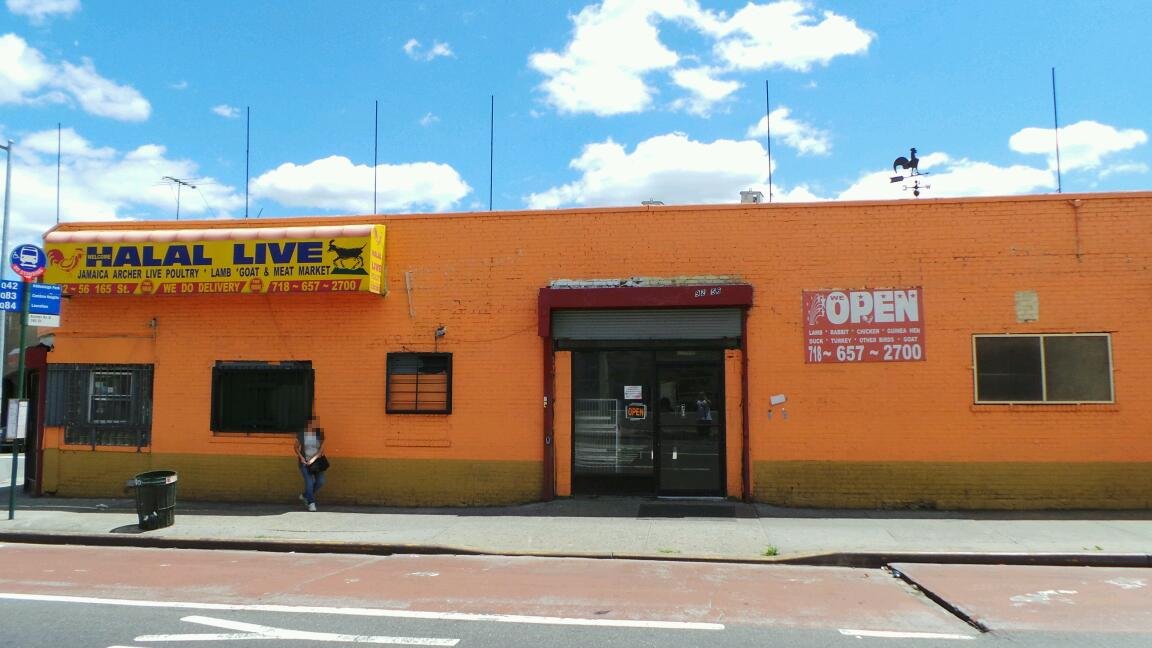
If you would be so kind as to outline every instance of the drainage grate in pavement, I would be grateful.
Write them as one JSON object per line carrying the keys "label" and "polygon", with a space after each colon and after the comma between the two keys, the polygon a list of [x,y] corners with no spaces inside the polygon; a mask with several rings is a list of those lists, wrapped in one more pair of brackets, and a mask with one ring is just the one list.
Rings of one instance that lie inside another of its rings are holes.
{"label": "drainage grate in pavement", "polygon": [[647,503],[639,506],[637,517],[642,518],[733,518],[737,517],[736,505],[732,504],[695,504],[673,503]]}

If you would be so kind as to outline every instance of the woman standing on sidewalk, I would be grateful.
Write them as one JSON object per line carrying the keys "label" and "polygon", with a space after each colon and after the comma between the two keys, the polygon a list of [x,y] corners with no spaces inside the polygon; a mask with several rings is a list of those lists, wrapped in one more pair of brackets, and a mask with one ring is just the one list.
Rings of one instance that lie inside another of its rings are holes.
{"label": "woman standing on sidewalk", "polygon": [[315,497],[326,481],[327,460],[324,456],[324,432],[322,428],[316,427],[314,418],[309,418],[305,428],[297,436],[295,447],[295,451],[298,458],[298,467],[304,481],[304,490],[300,497],[306,504],[309,511],[317,511]]}

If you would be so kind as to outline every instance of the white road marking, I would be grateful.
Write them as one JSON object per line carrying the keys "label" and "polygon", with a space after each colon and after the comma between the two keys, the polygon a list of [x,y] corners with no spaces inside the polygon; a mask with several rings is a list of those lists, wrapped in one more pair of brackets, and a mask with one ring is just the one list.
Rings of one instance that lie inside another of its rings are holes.
{"label": "white road marking", "polygon": [[1137,578],[1117,578],[1105,581],[1108,584],[1110,584],[1126,590],[1143,588],[1147,586],[1147,582],[1145,579]]}
{"label": "white road marking", "polygon": [[1019,607],[1031,603],[1038,603],[1047,604],[1053,602],[1068,604],[1075,604],[1075,601],[1069,596],[1079,593],[1075,590],[1046,590],[1013,596],[1009,600],[1013,601],[1014,606]]}
{"label": "white road marking", "polygon": [[331,642],[431,646],[454,646],[459,643],[459,639],[378,636],[300,631],[201,616],[188,616],[181,619],[186,622],[239,631],[234,633],[177,634],[163,635],[145,635],[134,638],[138,642],[199,641],[226,641],[252,639],[277,639]]}
{"label": "white road marking", "polygon": [[959,634],[915,632],[877,631],[850,629],[840,629],[839,631],[842,635],[858,637],[891,638],[937,639],[962,640],[973,640],[976,636]]}
{"label": "white road marking", "polygon": [[404,618],[458,621],[481,621],[532,624],[687,630],[724,630],[726,625],[714,623],[636,620],[594,619],[519,615],[416,611],[367,608],[277,605],[267,604],[231,604],[167,601],[156,601],[0,592],[0,600],[13,600],[163,608],[227,611],[250,611],[341,615],[375,617]]}

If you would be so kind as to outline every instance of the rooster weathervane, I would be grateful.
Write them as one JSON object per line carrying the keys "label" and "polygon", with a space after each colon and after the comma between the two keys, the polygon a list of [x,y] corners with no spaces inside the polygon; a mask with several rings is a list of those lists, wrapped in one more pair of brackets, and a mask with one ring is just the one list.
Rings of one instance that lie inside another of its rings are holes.
{"label": "rooster weathervane", "polygon": [[[895,175],[890,178],[891,183],[901,182],[905,180],[905,175],[899,175],[898,168],[909,170],[908,177],[910,178],[921,175],[918,169],[919,161],[916,148],[911,148],[909,159],[902,156],[896,158],[893,162],[893,173],[898,175]],[[914,197],[920,196],[920,189],[930,189],[930,185],[921,185],[918,178],[914,178],[912,187],[904,186],[905,190],[912,188]]]}

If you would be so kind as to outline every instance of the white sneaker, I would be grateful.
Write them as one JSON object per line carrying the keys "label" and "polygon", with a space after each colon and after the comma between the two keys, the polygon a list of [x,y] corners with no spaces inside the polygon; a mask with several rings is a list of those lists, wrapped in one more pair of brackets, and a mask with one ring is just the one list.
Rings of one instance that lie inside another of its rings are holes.
{"label": "white sneaker", "polygon": [[303,502],[306,502],[306,498],[305,498],[304,494],[300,493],[302,494],[298,494],[298,499]]}
{"label": "white sneaker", "polygon": [[308,511],[312,512],[316,512],[317,508],[315,503],[309,503],[307,509],[308,507]]}

